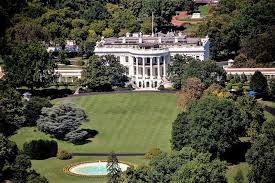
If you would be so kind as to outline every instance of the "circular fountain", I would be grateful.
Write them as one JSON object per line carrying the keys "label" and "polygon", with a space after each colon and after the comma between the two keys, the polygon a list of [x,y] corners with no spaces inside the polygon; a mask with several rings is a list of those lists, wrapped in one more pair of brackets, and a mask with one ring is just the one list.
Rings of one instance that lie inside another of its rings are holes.
{"label": "circular fountain", "polygon": [[[86,162],[75,165],[69,167],[64,170],[65,172],[73,175],[84,176],[106,176],[108,173],[107,166],[107,162],[102,162],[98,161],[100,162]],[[120,163],[118,164],[122,172],[127,170],[128,166],[129,167],[131,166],[125,163]]]}

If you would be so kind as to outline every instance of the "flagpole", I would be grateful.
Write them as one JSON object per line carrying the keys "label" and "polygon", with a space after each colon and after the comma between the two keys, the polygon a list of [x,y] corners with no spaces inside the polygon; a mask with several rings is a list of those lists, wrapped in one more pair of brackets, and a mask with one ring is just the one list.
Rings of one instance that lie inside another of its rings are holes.
{"label": "flagpole", "polygon": [[152,10],[152,37],[154,37],[154,14]]}

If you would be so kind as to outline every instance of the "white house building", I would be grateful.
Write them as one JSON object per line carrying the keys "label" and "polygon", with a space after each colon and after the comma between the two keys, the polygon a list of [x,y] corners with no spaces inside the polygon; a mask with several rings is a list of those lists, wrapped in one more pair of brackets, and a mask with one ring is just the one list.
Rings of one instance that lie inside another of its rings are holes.
{"label": "white house building", "polygon": [[167,79],[167,70],[173,56],[177,54],[190,56],[203,61],[209,59],[209,42],[208,37],[204,38],[188,38],[180,34],[179,35],[169,34],[158,34],[154,36],[148,36],[140,34],[134,34],[131,36],[127,33],[126,37],[112,38],[103,38],[97,44],[94,51],[96,55],[100,56],[109,55],[115,55],[121,64],[125,66],[127,71],[126,74],[131,80],[133,87],[137,89],[157,89],[161,85],[163,85],[168,88],[171,84]]}

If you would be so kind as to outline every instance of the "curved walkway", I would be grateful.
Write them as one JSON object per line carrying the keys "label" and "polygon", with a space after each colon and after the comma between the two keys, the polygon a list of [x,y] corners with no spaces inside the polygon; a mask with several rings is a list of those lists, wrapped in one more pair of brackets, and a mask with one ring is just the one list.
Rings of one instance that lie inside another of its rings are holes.
{"label": "curved walkway", "polygon": [[[108,156],[111,154],[109,153],[72,153],[73,156]],[[114,153],[118,156],[122,156],[126,157],[135,156],[143,156],[146,154],[144,153]]]}

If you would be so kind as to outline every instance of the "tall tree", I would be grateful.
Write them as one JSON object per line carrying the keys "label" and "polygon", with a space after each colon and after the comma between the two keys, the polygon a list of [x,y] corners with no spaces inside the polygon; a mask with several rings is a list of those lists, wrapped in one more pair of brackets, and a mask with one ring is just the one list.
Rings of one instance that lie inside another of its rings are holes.
{"label": "tall tree", "polygon": [[121,86],[123,87],[128,80],[127,76],[125,74],[125,67],[120,64],[116,57],[112,56],[106,56],[100,57],[96,56],[92,56],[83,72],[84,80],[84,85],[87,85],[91,90],[96,91],[108,91],[112,89],[112,86]]}
{"label": "tall tree", "polygon": [[48,108],[53,106],[50,101],[46,98],[34,97],[32,97],[30,101],[25,101],[24,110],[25,121],[24,125],[29,126],[35,126],[38,119],[41,113],[41,109],[44,107],[48,107]]}
{"label": "tall tree", "polygon": [[226,166],[225,162],[223,162],[217,159],[212,159],[210,153],[200,153],[189,147],[185,147],[178,151],[174,151],[170,154],[166,153],[162,153],[154,158],[150,161],[149,166],[142,167],[134,169],[130,169],[126,171],[125,182],[132,182],[136,183],[141,182],[150,183],[154,182],[171,183],[203,183],[207,182],[222,183],[226,183],[225,178]]}
{"label": "tall tree", "polygon": [[244,95],[245,96],[238,97],[236,101],[236,104],[241,114],[240,118],[242,119],[243,133],[244,136],[247,135],[251,137],[254,137],[258,135],[261,129],[261,127],[265,120],[264,115],[264,111],[263,109],[258,103],[254,96]]}
{"label": "tall tree", "polygon": [[255,91],[259,93],[264,95],[267,94],[268,88],[267,80],[265,76],[259,71],[256,71],[252,76],[250,82],[250,88]]}
{"label": "tall tree", "polygon": [[202,83],[200,79],[196,78],[188,78],[186,81],[185,85],[181,91],[177,94],[177,104],[180,109],[184,111],[186,110],[187,105],[191,100],[195,100],[200,98],[202,96],[204,88],[204,84]]}
{"label": "tall tree", "polygon": [[263,126],[262,133],[255,141],[252,145],[251,149],[249,149],[246,155],[246,159],[250,166],[250,168],[248,176],[250,182],[269,183],[273,183],[275,180],[275,155],[274,157],[275,151],[275,121],[267,121]]}
{"label": "tall tree", "polygon": [[121,169],[119,165],[119,162],[115,153],[113,152],[111,152],[108,158],[107,168],[108,172],[108,176],[107,174],[108,179],[108,183],[120,183],[121,181]]}
{"label": "tall tree", "polygon": [[225,79],[225,71],[221,68],[213,61],[203,61],[197,60],[191,57],[186,56],[176,55],[173,59],[171,64],[168,69],[168,71],[170,75],[170,79],[173,83],[176,89],[180,89],[184,84],[189,77],[196,77],[200,79],[205,85],[207,87],[214,83],[223,83]]}
{"label": "tall tree", "polygon": [[31,162],[29,158],[23,154],[21,154],[15,143],[14,143],[10,141],[6,138],[0,135],[0,181],[3,182],[7,180],[18,183],[32,183],[29,181],[35,177],[38,180],[40,180],[40,183],[48,183],[47,179],[46,178],[41,176],[36,172],[33,170],[31,170]]}
{"label": "tall tree", "polygon": [[200,99],[189,104],[186,113],[180,114],[176,120],[173,124],[172,133],[172,145],[175,150],[180,150],[184,146],[189,145],[195,149],[203,152],[207,151],[212,153],[214,157],[219,156],[225,152],[235,144],[239,142],[241,124],[239,119],[240,114],[238,110],[232,102],[226,99],[218,98],[214,96],[205,96]]}
{"label": "tall tree", "polygon": [[225,183],[227,182],[225,177],[227,166],[226,168],[226,163],[216,159],[215,160],[211,160],[211,154],[209,153],[201,153],[196,156],[196,157],[179,168],[175,174],[173,178],[172,183],[187,183],[185,182],[194,183],[203,183],[207,182],[216,183]]}
{"label": "tall tree", "polygon": [[26,86],[32,89],[46,86],[50,83],[54,81],[54,72],[55,64],[53,60],[51,59],[44,46],[40,44],[36,43],[22,43],[12,49],[12,53],[4,59],[4,63],[5,77],[12,85],[17,87]]}
{"label": "tall tree", "polygon": [[172,61],[171,65],[169,65],[168,70],[170,78],[171,82],[172,81],[174,88],[179,89],[183,88],[182,87],[182,76],[184,73],[185,68],[187,63],[188,63],[195,60],[194,58],[180,55],[175,55],[175,56]]}
{"label": "tall tree", "polygon": [[3,81],[0,81],[0,135],[1,133],[6,136],[10,135],[18,128],[24,123],[23,109],[23,105],[21,97],[19,92],[16,91],[16,89],[11,87]]}

